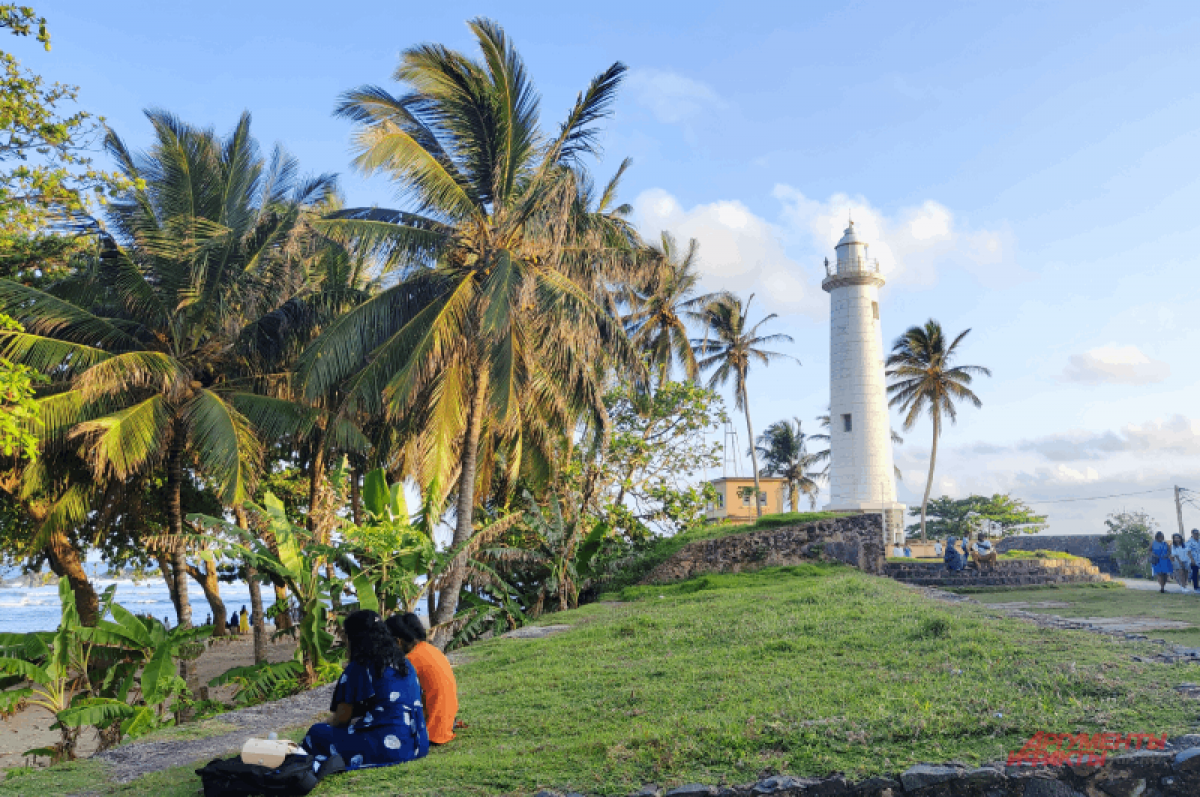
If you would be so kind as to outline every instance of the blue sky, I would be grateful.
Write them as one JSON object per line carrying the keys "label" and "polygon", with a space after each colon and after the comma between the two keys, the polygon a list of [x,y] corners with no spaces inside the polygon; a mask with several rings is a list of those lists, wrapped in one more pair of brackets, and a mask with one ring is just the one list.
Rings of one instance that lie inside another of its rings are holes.
{"label": "blue sky", "polygon": [[[573,4],[221,2],[217,3],[41,2],[54,38],[51,54],[21,41],[6,45],[39,74],[81,86],[81,101],[137,146],[149,137],[141,109],[162,106],[191,121],[228,129],[243,109],[251,110],[260,142],[283,142],[310,171],[339,171],[350,204],[393,204],[393,189],[381,179],[366,180],[349,172],[348,124],[330,116],[338,93],[367,82],[390,86],[399,51],[423,40],[470,48],[466,18],[491,15],[514,37],[542,93],[546,124],[556,123],[590,76],[617,59],[632,70],[605,139],[604,177],[627,155],[635,160],[623,190],[647,236],[664,227],[700,240],[706,286],[757,293],[756,304],[781,316],[775,328],[796,338],[786,351],[803,361],[752,373],[750,387],[755,428],[792,415],[812,424],[828,397],[828,300],[818,280],[850,207],[890,280],[881,298],[885,346],[908,326],[935,317],[951,332],[971,327],[960,362],[989,366],[995,376],[976,385],[985,407],[965,410],[941,440],[933,495],[1006,491],[1032,502],[1159,490],[1127,498],[1044,505],[1056,533],[1099,532],[1107,512],[1144,507],[1169,531],[1175,527],[1172,483],[1200,491],[1200,381],[1197,377],[1199,157],[1200,6],[1193,3],[609,3],[594,11]],[[923,420],[897,450],[901,500],[919,504],[928,462],[931,427]],[[1187,528],[1200,525],[1200,509],[1185,506]]]}

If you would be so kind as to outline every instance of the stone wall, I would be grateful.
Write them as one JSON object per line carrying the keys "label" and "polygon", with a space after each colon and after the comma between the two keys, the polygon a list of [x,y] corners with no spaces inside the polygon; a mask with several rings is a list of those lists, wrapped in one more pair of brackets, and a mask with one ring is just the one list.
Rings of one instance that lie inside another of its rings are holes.
{"label": "stone wall", "polygon": [[[900,773],[891,773],[854,782],[839,774],[818,778],[778,775],[745,785],[723,786],[692,784],[666,789],[650,784],[629,797],[1042,797],[1196,797],[1200,790],[1200,736],[1190,735],[1160,744],[1157,738],[1139,749],[1121,749],[1105,755],[1101,764],[1081,762],[1061,764],[1011,765],[1001,762],[974,768],[955,762],[943,765],[917,764]],[[579,794],[542,790],[534,797],[584,797]]]}
{"label": "stone wall", "polygon": [[770,566],[787,566],[820,559],[841,561],[873,574],[883,574],[884,554],[882,518],[878,513],[840,517],[761,531],[733,534],[720,538],[690,543],[649,573],[642,583],[661,583],[685,579],[707,573],[736,572]]}
{"label": "stone wall", "polygon": [[907,560],[900,562],[890,562],[885,565],[885,575],[903,582],[919,586],[934,586],[946,588],[963,588],[1009,586],[1029,586],[1051,584],[1094,583],[1108,581],[1110,576],[1101,572],[1098,567],[1081,560],[1047,559],[1002,560],[981,570],[973,567],[952,573],[941,563],[914,562]]}
{"label": "stone wall", "polygon": [[1103,543],[1104,535],[1017,535],[1004,538],[997,543],[997,549],[1001,552],[1013,550],[1033,551],[1037,550],[1058,551],[1088,558],[1103,572],[1112,575],[1118,575],[1118,564],[1114,558],[1111,548]]}

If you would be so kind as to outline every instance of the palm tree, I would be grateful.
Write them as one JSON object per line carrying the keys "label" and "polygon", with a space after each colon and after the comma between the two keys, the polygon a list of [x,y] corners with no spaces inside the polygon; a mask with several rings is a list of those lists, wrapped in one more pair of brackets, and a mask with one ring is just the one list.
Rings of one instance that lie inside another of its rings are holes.
{"label": "palm tree", "polygon": [[626,328],[634,345],[648,354],[650,365],[657,367],[660,384],[666,380],[673,364],[677,362],[689,381],[697,381],[699,370],[682,316],[687,312],[712,300],[713,294],[696,295],[700,279],[698,271],[699,243],[694,239],[690,240],[686,251],[681,252],[675,239],[669,232],[663,231],[660,245],[648,247],[651,265],[649,276],[628,291],[629,312],[625,317]]}
{"label": "palm tree", "polygon": [[807,441],[812,438],[803,434],[801,420],[796,418],[791,421],[785,420],[778,421],[767,427],[757,440],[756,448],[765,463],[761,475],[782,477],[788,482],[791,511],[799,512],[799,497],[801,492],[808,496],[811,509],[815,509],[819,487],[818,482],[819,474],[811,470],[817,459],[817,455],[807,452]]}
{"label": "palm tree", "polygon": [[[334,189],[332,176],[299,179],[296,161],[278,149],[264,159],[251,135],[248,113],[224,139],[161,111],[149,111],[156,139],[149,151],[135,154],[110,130],[105,147],[134,188],[108,208],[113,235],[106,236],[100,255],[79,273],[46,291],[0,279],[0,308],[22,321],[29,332],[0,335],[0,352],[54,377],[53,394],[42,403],[57,445],[69,440],[84,453],[97,481],[119,480],[165,472],[169,534],[182,535],[184,511],[181,498],[187,468],[213,488],[224,504],[237,506],[249,499],[262,449],[226,380],[259,344],[255,323],[309,287],[306,280],[293,278],[291,254],[308,212]],[[192,624],[186,581],[189,573],[215,592],[216,572],[213,562],[203,572],[189,565],[182,546],[169,553],[167,579],[181,626]]]}
{"label": "palm tree", "polygon": [[[813,464],[825,463],[817,475],[824,480],[828,480],[831,457],[830,440],[829,431],[831,427],[830,408],[827,406],[826,414],[816,417],[819,424],[825,432],[808,436],[808,441],[819,441],[825,443],[825,448],[814,453]],[[893,445],[902,445],[905,439],[894,430],[890,430],[890,438]],[[897,481],[902,480],[902,473],[898,466],[894,465],[894,474]]]}
{"label": "palm tree", "polygon": [[990,369],[980,366],[951,366],[959,344],[971,330],[962,331],[948,346],[942,328],[936,320],[931,319],[922,327],[912,326],[893,343],[892,352],[887,361],[887,376],[892,380],[887,389],[891,397],[888,406],[899,406],[906,414],[903,424],[906,430],[913,428],[923,411],[927,411],[933,423],[933,437],[928,478],[921,509],[921,538],[926,539],[926,510],[930,493],[943,415],[956,422],[955,400],[966,400],[978,408],[983,402],[967,387],[972,381],[972,374],[991,375]]}
{"label": "palm tree", "polygon": [[[753,293],[743,306],[739,297],[729,293],[723,293],[706,303],[701,310],[689,312],[689,317],[701,324],[705,331],[705,336],[692,342],[702,359],[697,364],[701,371],[715,369],[708,381],[709,389],[724,385],[732,378],[734,383],[735,407],[745,413],[749,440],[755,439],[750,415],[746,381],[751,361],[758,361],[764,365],[781,358],[796,359],[787,355],[762,349],[763,345],[782,341],[792,343],[793,339],[788,335],[780,333],[762,336],[758,334],[759,327],[778,316],[770,314],[751,326],[748,320],[750,306],[754,297]],[[752,447],[750,451],[754,477],[756,516],[761,517],[759,469],[756,450]]]}
{"label": "palm tree", "polygon": [[[601,72],[580,95],[559,130],[546,137],[539,128],[538,98],[521,58],[499,25],[477,18],[469,23],[483,55],[479,60],[432,43],[405,50],[395,77],[411,91],[398,97],[371,85],[346,93],[337,113],[355,122],[356,165],[365,173],[387,173],[402,186],[411,210],[355,209],[336,213],[324,226],[400,269],[401,281],[334,322],[300,359],[300,375],[306,396],[313,398],[344,382],[343,412],[381,412],[420,431],[414,470],[428,488],[445,495],[456,484],[454,547],[471,538],[480,479],[494,470],[485,458],[504,449],[507,463],[523,463],[527,449],[554,447],[550,432],[586,412],[597,429],[605,426],[600,367],[617,357],[638,373],[636,354],[602,295],[629,264],[636,237],[625,217],[628,208],[613,206],[615,182],[595,196],[581,160],[596,153],[597,122],[607,116],[625,67],[618,63]],[[462,560],[447,572],[432,621],[443,624],[454,615],[465,572]]]}

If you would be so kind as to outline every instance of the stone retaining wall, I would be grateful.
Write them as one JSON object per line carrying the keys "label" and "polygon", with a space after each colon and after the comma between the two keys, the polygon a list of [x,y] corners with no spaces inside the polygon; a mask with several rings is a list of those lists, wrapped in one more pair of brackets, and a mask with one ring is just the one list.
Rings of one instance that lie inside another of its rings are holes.
{"label": "stone retaining wall", "polygon": [[1111,546],[1104,543],[1104,535],[1016,535],[1001,539],[996,544],[997,551],[1004,552],[1014,550],[1036,551],[1041,550],[1063,552],[1087,558],[1103,572],[1112,575],[1118,575],[1118,564],[1114,557]]}
{"label": "stone retaining wall", "polygon": [[[1190,735],[1166,743],[1162,749],[1143,749],[1108,754],[1102,766],[1078,764],[1063,766],[1006,766],[1003,762],[975,768],[952,762],[944,765],[918,764],[904,771],[853,782],[838,774],[823,778],[804,778],[781,775],[738,786],[687,785],[666,790],[649,784],[629,797],[833,797],[842,795],[861,797],[1195,797],[1200,794],[1200,736]],[[534,797],[584,797],[579,794],[543,790]]]}
{"label": "stone retaining wall", "polygon": [[690,543],[649,573],[641,583],[662,583],[690,578],[701,574],[735,572],[769,566],[793,565],[820,559],[841,561],[873,574],[883,574],[884,556],[882,517],[878,514],[865,514],[839,517],[761,531],[732,534],[721,538]]}
{"label": "stone retaining wall", "polygon": [[998,561],[994,567],[978,571],[973,568],[955,572],[948,571],[942,563],[890,562],[885,565],[885,575],[908,584],[953,588],[960,587],[1003,586],[1028,586],[1050,584],[1093,583],[1109,580],[1109,576],[1090,563],[1080,560],[1046,559]]}

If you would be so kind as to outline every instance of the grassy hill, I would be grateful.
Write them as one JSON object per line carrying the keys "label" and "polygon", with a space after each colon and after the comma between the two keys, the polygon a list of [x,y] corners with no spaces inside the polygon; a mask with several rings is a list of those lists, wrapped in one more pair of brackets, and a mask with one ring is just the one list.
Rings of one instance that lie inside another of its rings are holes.
{"label": "grassy hill", "polygon": [[[544,618],[547,624],[571,624],[571,630],[542,639],[493,639],[470,647],[457,671],[463,719],[470,725],[455,742],[410,765],[338,776],[314,793],[322,795],[471,795],[532,794],[540,788],[574,789],[590,794],[625,795],[646,783],[749,783],[764,770],[821,775],[837,769],[854,776],[901,770],[917,761],[986,761],[1002,757],[1038,731],[1188,732],[1196,719],[1196,708],[1171,689],[1184,676],[1163,665],[1131,662],[1143,646],[1083,632],[1049,630],[991,616],[985,607],[948,605],[925,598],[915,589],[838,565],[806,565],[735,575],[712,575],[668,586],[626,587],[619,603],[596,604]],[[121,794],[163,797],[195,793],[198,783],[189,766],[121,786]],[[75,771],[83,790],[105,793],[97,765],[84,764]],[[22,791],[1,793],[51,793],[39,774],[11,781]]]}

